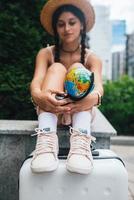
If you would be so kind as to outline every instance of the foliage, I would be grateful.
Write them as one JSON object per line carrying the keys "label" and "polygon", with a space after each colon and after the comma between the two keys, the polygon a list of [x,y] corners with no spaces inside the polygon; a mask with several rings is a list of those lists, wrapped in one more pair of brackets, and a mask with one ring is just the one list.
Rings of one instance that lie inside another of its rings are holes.
{"label": "foliage", "polygon": [[108,80],[104,86],[105,94],[103,100],[102,107],[101,105],[101,110],[108,119],[112,124],[118,132],[118,134],[123,134],[125,133],[130,135],[134,133],[134,99],[133,101],[134,95],[134,79],[130,78],[127,76],[123,76],[118,80],[113,82]]}
{"label": "foliage", "polygon": [[40,17],[40,11],[45,1],[29,0],[25,0],[21,1],[15,0],[1,0],[0,3],[0,57],[0,111],[0,118],[24,119],[30,119],[34,114],[33,108],[29,99],[30,99],[29,85],[33,76],[35,57],[40,48],[52,42],[52,38],[44,31],[40,24],[39,15]]}

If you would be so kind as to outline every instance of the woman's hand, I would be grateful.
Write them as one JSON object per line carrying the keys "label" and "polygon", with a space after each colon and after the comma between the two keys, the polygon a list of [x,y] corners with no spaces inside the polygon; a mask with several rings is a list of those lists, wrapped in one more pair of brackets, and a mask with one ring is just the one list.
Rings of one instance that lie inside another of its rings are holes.
{"label": "woman's hand", "polygon": [[68,106],[69,106],[71,110],[66,112],[71,114],[82,111],[90,110],[93,106],[97,105],[98,101],[98,95],[94,93],[92,93],[88,95],[81,100],[80,101],[76,101],[72,103],[69,103]]}
{"label": "woman's hand", "polygon": [[48,112],[57,113],[57,114],[66,112],[70,111],[70,107],[67,104],[71,102],[73,102],[68,98],[66,98],[62,100],[57,100],[55,97],[56,94],[64,94],[64,92],[55,91],[51,90],[48,90],[44,92],[39,92],[33,96],[32,96],[34,101],[37,106],[39,106],[40,109],[45,111]]}

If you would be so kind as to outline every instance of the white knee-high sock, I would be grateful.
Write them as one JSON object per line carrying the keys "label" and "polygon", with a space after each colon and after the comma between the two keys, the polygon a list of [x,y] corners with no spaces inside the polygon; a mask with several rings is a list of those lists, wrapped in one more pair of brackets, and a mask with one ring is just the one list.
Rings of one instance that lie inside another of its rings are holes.
{"label": "white knee-high sock", "polygon": [[81,111],[83,112],[74,113],[72,117],[72,125],[74,129],[78,130],[83,133],[87,134],[91,134],[91,117],[92,119],[91,112],[89,111]]}
{"label": "white knee-high sock", "polygon": [[56,115],[52,113],[48,112],[43,112],[38,115],[39,129],[43,129],[42,130],[44,129],[48,131],[56,132],[57,130],[57,123],[58,119]]}

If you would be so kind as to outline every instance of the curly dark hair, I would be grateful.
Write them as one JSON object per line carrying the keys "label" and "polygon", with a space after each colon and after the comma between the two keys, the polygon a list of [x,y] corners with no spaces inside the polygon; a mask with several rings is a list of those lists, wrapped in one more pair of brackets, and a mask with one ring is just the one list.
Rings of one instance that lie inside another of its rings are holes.
{"label": "curly dark hair", "polygon": [[52,26],[54,31],[55,47],[55,56],[54,58],[55,62],[60,62],[60,41],[57,31],[57,27],[56,29],[58,19],[60,15],[64,12],[69,12],[73,13],[80,21],[82,25],[83,23],[83,30],[81,32],[81,63],[84,64],[85,57],[86,39],[86,26],[85,17],[83,13],[84,12],[80,12],[82,11],[76,7],[72,5],[64,5],[60,7],[54,12],[52,19]]}

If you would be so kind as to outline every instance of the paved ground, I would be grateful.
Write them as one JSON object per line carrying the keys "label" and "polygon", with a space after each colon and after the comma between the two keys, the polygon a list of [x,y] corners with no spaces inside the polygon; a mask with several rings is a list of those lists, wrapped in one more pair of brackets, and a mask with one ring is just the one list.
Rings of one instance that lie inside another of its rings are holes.
{"label": "paved ground", "polygon": [[[128,200],[134,200],[134,145],[132,144],[132,140],[128,141],[124,144],[123,143],[121,139],[120,142],[117,143],[113,145],[111,145],[111,149],[119,155],[117,156],[120,156],[124,162],[125,163],[128,174],[129,190],[129,196]],[[134,140],[134,137],[133,138]]]}

